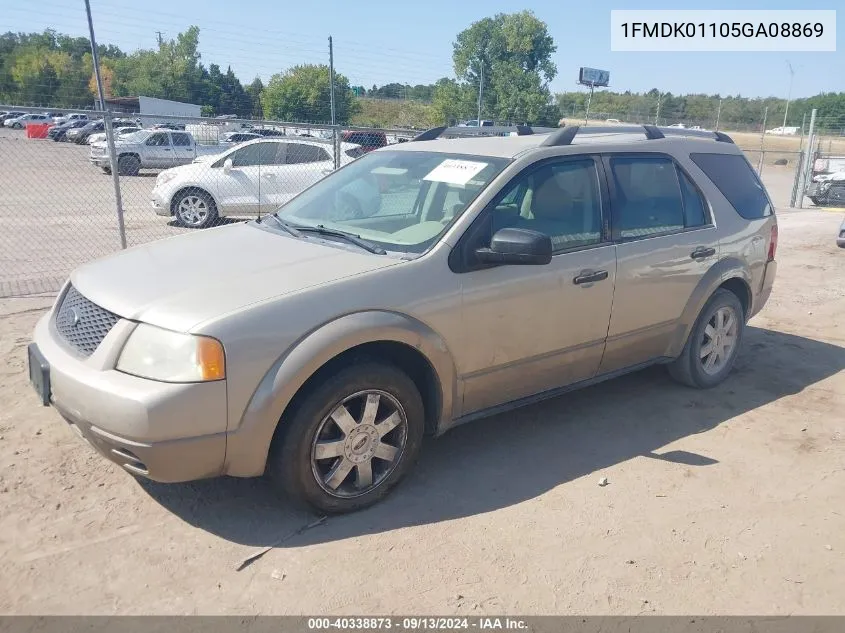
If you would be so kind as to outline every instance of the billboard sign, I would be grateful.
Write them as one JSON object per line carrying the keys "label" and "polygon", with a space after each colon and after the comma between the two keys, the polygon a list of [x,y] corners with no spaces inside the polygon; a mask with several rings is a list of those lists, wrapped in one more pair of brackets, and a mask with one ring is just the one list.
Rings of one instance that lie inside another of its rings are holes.
{"label": "billboard sign", "polygon": [[609,84],[609,71],[596,69],[587,67],[580,67],[578,83],[585,85],[597,87],[607,87]]}

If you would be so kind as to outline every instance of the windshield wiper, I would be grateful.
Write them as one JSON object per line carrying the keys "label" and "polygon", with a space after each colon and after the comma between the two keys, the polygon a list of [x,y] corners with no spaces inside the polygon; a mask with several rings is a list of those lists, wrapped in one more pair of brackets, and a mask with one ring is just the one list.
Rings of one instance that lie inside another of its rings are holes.
{"label": "windshield wiper", "polygon": [[384,249],[369,242],[354,234],[345,232],[340,230],[332,229],[321,224],[314,226],[307,226],[297,225],[295,230],[301,233],[315,233],[324,236],[328,236],[341,238],[366,250],[371,253],[381,255],[387,254]]}
{"label": "windshield wiper", "polygon": [[304,237],[301,231],[289,223],[284,221],[274,214],[269,214],[259,219],[259,223],[268,218],[272,218],[277,225],[291,235],[295,237],[300,238]]}

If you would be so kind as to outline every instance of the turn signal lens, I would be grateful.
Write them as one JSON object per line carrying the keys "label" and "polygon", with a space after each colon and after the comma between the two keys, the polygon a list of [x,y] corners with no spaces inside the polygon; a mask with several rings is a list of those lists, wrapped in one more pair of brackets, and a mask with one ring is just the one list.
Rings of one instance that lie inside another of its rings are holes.
{"label": "turn signal lens", "polygon": [[197,365],[203,380],[219,380],[225,378],[225,362],[224,351],[221,343],[215,339],[203,337],[198,337],[197,346]]}

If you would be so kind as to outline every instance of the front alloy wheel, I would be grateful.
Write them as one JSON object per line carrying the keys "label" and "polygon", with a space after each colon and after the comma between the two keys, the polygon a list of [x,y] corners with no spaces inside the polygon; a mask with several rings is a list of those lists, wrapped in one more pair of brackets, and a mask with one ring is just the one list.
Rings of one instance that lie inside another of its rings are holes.
{"label": "front alloy wheel", "polygon": [[417,387],[407,374],[394,365],[369,358],[362,358],[343,366],[334,366],[318,381],[295,399],[279,422],[267,462],[267,474],[271,481],[290,498],[323,513],[340,513],[359,510],[379,501],[410,471],[421,448],[425,424],[424,406]]}
{"label": "front alloy wheel", "polygon": [[313,474],[321,488],[330,495],[342,498],[351,498],[364,495],[380,485],[396,467],[406,444],[408,423],[406,415],[400,403],[388,393],[376,389],[353,394],[336,406],[330,414],[323,419],[315,435],[311,450],[311,465]]}
{"label": "front alloy wheel", "polygon": [[213,201],[209,195],[203,191],[196,189],[188,190],[178,196],[174,211],[175,218],[180,225],[192,228],[205,228],[214,222],[217,216],[216,208]]}

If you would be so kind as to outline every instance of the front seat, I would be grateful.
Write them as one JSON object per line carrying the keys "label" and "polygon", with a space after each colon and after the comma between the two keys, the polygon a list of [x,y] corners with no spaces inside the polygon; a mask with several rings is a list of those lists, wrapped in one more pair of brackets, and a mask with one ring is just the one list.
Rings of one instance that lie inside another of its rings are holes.
{"label": "front seat", "polygon": [[535,176],[530,208],[533,219],[524,221],[523,227],[543,232],[552,238],[553,243],[561,241],[560,236],[566,236],[581,233],[582,215],[577,213],[569,193],[559,186],[551,169],[538,172]]}

